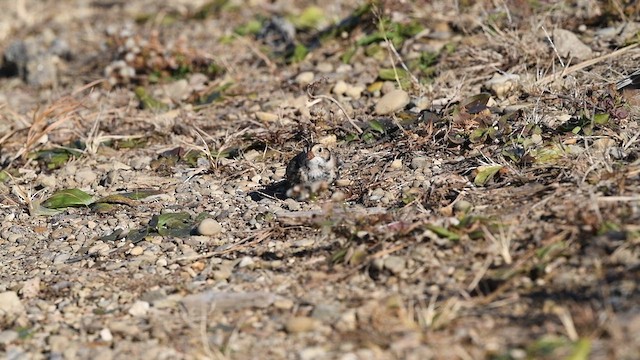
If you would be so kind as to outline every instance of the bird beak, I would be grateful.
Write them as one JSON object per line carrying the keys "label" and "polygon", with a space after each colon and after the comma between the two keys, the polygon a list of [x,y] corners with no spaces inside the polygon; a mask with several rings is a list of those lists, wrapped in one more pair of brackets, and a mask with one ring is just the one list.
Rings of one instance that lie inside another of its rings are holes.
{"label": "bird beak", "polygon": [[313,152],[314,151],[308,151],[307,154],[307,160],[310,160],[314,158],[315,156]]}

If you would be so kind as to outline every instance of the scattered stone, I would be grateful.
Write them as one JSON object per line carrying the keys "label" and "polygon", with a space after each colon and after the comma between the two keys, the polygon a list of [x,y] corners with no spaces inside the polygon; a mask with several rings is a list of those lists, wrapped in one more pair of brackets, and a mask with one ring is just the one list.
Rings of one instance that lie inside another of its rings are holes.
{"label": "scattered stone", "polygon": [[38,294],[40,291],[40,285],[41,281],[40,277],[35,277],[26,281],[25,281],[21,289],[20,288],[20,292],[23,298],[28,299],[34,298],[38,296]]}
{"label": "scattered stone", "polygon": [[345,91],[345,95],[355,100],[357,100],[361,98],[363,93],[366,88],[364,85],[348,85]]}
{"label": "scattered stone", "polygon": [[328,62],[322,62],[317,64],[316,69],[317,70],[322,73],[330,73],[334,71],[334,65]]}
{"label": "scattered stone", "polygon": [[299,333],[312,331],[317,325],[317,320],[309,317],[301,316],[291,317],[286,323],[285,326],[285,330],[289,333]]}
{"label": "scattered stone", "polygon": [[137,256],[142,255],[144,251],[143,247],[140,246],[136,246],[130,250],[129,253],[129,254],[133,256]]}
{"label": "scattered stone", "polygon": [[[309,360],[326,359],[331,357],[327,357],[327,350],[320,346],[310,346],[312,347],[307,347],[300,350],[297,357],[301,360]],[[375,357],[369,357],[372,359]]]}
{"label": "scattered stone", "polygon": [[590,47],[586,45],[571,31],[563,29],[555,29],[553,32],[553,36],[554,44],[560,56],[567,58],[571,57],[583,60],[591,58],[593,54],[593,52]]}
{"label": "scattered stone", "polygon": [[89,185],[95,183],[96,179],[97,179],[97,175],[92,169],[88,168],[84,168],[77,171],[75,175],[75,181],[79,184],[84,186]]}
{"label": "scattered stone", "polygon": [[398,170],[402,169],[402,159],[396,159],[394,160],[393,160],[389,167],[394,170]]}
{"label": "scattered stone", "polygon": [[278,120],[279,116],[276,114],[266,112],[258,111],[256,112],[255,113],[256,119],[263,122],[273,122]]}
{"label": "scattered stone", "polygon": [[222,225],[217,221],[211,218],[205,218],[198,226],[197,230],[199,234],[206,236],[212,236],[220,234],[222,231]]}
{"label": "scattered stone", "polygon": [[492,93],[500,99],[506,99],[516,87],[517,83],[519,80],[519,76],[512,74],[503,74],[505,75],[494,74],[493,78],[485,82],[484,86],[489,89]]}
{"label": "scattered stone", "polygon": [[103,328],[99,333],[101,340],[106,342],[110,342],[113,340],[113,336],[111,332],[108,328]]}
{"label": "scattered stone", "polygon": [[173,102],[177,104],[181,102],[187,98],[191,93],[191,88],[188,81],[185,79],[180,79],[164,86],[164,90],[166,94],[171,100]]}
{"label": "scattered stone", "polygon": [[298,84],[302,86],[305,86],[313,82],[315,76],[313,72],[309,71],[304,71],[306,72],[301,72],[295,79]]}
{"label": "scattered stone", "polygon": [[315,242],[315,240],[311,238],[307,238],[299,240],[293,242],[292,246],[295,247],[300,248],[304,248],[311,247]]}
{"label": "scattered stone", "polygon": [[25,308],[18,296],[16,292],[12,291],[7,291],[0,294],[0,323],[6,324],[10,324],[14,321],[20,316],[25,313]]}
{"label": "scattered stone", "polygon": [[146,316],[147,313],[150,307],[150,306],[149,302],[137,300],[131,307],[128,311],[129,314],[135,317],[142,317]]}
{"label": "scattered stone", "polygon": [[403,90],[398,89],[390,92],[384,95],[378,102],[375,107],[375,113],[378,115],[383,115],[387,114],[392,113],[405,107],[410,101],[409,96],[407,92]]}
{"label": "scattered stone", "polygon": [[0,345],[7,346],[5,345],[9,344],[17,339],[19,335],[18,332],[11,330],[7,330],[0,332]]}
{"label": "scattered stone", "polygon": [[344,95],[348,88],[348,86],[345,81],[339,80],[334,86],[332,92],[338,95]]}
{"label": "scattered stone", "polygon": [[466,200],[460,200],[455,203],[453,207],[455,211],[465,213],[469,211],[473,208],[473,204],[470,202]]}
{"label": "scattered stone", "polygon": [[397,275],[398,274],[405,270],[406,266],[406,261],[403,257],[392,255],[389,256],[384,259],[384,268],[388,270],[392,273]]}
{"label": "scattered stone", "polygon": [[276,300],[273,305],[277,308],[279,309],[286,310],[292,309],[295,304],[294,303],[292,300],[284,298],[282,298],[277,300]]}
{"label": "scattered stone", "polygon": [[426,157],[414,157],[411,162],[411,168],[415,170],[419,169],[423,169],[428,167],[430,163],[430,159]]}
{"label": "scattered stone", "polygon": [[288,209],[292,211],[297,211],[301,210],[301,206],[300,203],[295,200],[291,198],[288,198],[284,201]]}
{"label": "scattered stone", "polygon": [[255,264],[255,262],[252,257],[248,256],[246,256],[242,258],[238,264],[238,267],[241,268],[253,268],[253,267]]}

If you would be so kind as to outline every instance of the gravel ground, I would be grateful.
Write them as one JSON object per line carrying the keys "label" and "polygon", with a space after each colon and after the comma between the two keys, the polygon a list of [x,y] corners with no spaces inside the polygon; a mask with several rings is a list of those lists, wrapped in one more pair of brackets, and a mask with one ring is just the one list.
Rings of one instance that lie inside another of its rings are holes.
{"label": "gravel ground", "polygon": [[[638,21],[634,3],[554,2],[396,2],[350,3],[330,0],[320,9],[308,1],[144,1],[22,0],[6,6],[0,17],[0,195],[0,356],[10,359],[344,359],[634,359],[640,351],[640,255],[639,160],[637,90],[616,91],[614,83],[633,71]],[[304,202],[283,196],[282,182],[288,161],[313,141],[327,145],[342,161],[341,178],[329,189]],[[53,205],[56,194],[63,194],[64,205]]]}

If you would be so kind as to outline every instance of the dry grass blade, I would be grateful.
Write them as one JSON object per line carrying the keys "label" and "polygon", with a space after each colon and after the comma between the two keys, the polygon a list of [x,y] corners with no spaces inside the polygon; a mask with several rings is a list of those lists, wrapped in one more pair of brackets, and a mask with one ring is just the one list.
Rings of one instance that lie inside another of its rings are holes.
{"label": "dry grass blade", "polygon": [[82,104],[74,99],[69,97],[65,97],[50,105],[41,112],[36,111],[27,133],[26,138],[22,147],[14,156],[13,160],[25,156],[35,148],[42,139],[53,131],[61,126],[68,121],[73,119],[76,111]]}
{"label": "dry grass blade", "polygon": [[[508,289],[512,287],[512,283],[516,277],[512,276],[503,282],[496,290],[489,294],[476,300],[476,303],[480,305],[486,305],[493,302]],[[519,272],[523,271],[528,268],[530,259],[534,258],[538,248],[535,248],[530,250],[519,259],[513,266],[513,272]],[[548,239],[544,243],[545,247],[568,239],[575,234],[575,230],[566,229]]]}
{"label": "dry grass blade", "polygon": [[243,239],[229,247],[221,250],[217,250],[206,253],[193,256],[180,257],[174,260],[176,262],[195,261],[208,258],[215,256],[231,253],[257,244],[267,238],[272,234],[273,230],[267,229],[255,234],[253,234]]}
{"label": "dry grass blade", "polygon": [[621,55],[632,49],[637,48],[640,44],[638,43],[633,44],[608,54],[597,57],[593,59],[587,60],[580,63],[563,69],[562,71],[554,73],[543,78],[537,81],[536,85],[545,85],[552,82],[562,78],[567,75],[598,63]]}

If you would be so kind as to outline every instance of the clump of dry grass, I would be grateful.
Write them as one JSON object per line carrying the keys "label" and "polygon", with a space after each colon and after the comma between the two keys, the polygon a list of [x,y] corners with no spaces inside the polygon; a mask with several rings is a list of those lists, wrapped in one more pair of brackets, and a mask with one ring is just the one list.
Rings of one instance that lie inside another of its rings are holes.
{"label": "clump of dry grass", "polygon": [[[11,141],[11,145],[20,144],[14,155],[11,157],[10,164],[19,159],[25,159],[27,155],[37,147],[48,143],[50,134],[63,127],[66,123],[77,121],[79,118],[77,111],[81,106],[81,102],[71,97],[64,97],[48,105],[42,111],[35,110],[30,121],[23,116],[10,112],[12,116],[18,118],[25,126],[14,131],[4,136],[0,141],[1,146]],[[2,117],[6,118],[8,116],[3,114]]]}

